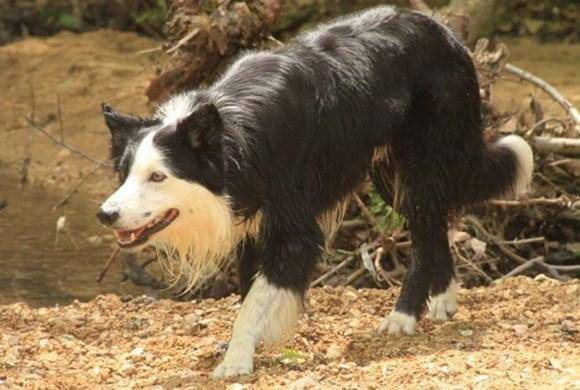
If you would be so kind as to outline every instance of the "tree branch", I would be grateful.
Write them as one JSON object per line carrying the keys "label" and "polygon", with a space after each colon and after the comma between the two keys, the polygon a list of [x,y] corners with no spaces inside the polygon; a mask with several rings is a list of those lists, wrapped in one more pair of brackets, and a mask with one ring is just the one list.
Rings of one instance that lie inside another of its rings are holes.
{"label": "tree branch", "polygon": [[538,77],[518,67],[508,63],[504,68],[505,71],[533,84],[540,88],[556,101],[566,112],[569,115],[573,122],[575,130],[580,133],[580,114],[574,106],[550,84]]}

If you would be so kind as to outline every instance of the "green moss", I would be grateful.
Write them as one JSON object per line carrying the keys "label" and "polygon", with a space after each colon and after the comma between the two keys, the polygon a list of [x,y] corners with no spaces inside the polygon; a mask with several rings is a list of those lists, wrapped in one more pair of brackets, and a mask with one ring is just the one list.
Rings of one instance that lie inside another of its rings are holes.
{"label": "green moss", "polygon": [[137,14],[134,18],[136,24],[142,27],[149,27],[154,29],[157,31],[161,30],[166,20],[167,13],[167,9],[166,4],[164,0],[156,0],[156,7]]}
{"label": "green moss", "polygon": [[62,13],[64,14],[59,15],[56,23],[56,27],[60,29],[77,30],[81,29],[81,22],[78,18],[71,14],[66,13]]}

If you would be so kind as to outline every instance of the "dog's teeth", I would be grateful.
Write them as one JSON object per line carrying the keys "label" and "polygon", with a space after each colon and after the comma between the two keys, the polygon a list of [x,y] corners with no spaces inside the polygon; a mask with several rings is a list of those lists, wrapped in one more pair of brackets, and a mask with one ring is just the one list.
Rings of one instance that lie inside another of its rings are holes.
{"label": "dog's teeth", "polygon": [[130,237],[130,241],[134,241],[136,239],[136,235],[133,231],[133,233],[131,233]]}

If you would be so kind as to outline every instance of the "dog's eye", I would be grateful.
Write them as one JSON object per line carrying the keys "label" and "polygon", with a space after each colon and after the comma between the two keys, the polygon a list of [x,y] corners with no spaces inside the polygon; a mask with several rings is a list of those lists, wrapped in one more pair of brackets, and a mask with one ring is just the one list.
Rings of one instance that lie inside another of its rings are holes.
{"label": "dog's eye", "polygon": [[160,182],[166,179],[167,177],[166,175],[161,172],[156,171],[151,174],[149,178],[149,181],[156,182]]}

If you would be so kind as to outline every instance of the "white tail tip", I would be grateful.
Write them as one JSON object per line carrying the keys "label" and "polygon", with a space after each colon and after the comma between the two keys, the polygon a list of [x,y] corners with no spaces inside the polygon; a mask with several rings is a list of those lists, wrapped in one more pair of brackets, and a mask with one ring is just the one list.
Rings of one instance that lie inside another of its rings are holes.
{"label": "white tail tip", "polygon": [[515,181],[513,185],[511,194],[516,197],[518,197],[528,192],[530,187],[534,165],[533,153],[531,148],[525,140],[518,136],[514,135],[510,135],[503,138],[498,141],[498,145],[506,147],[513,151],[517,159],[518,165]]}

